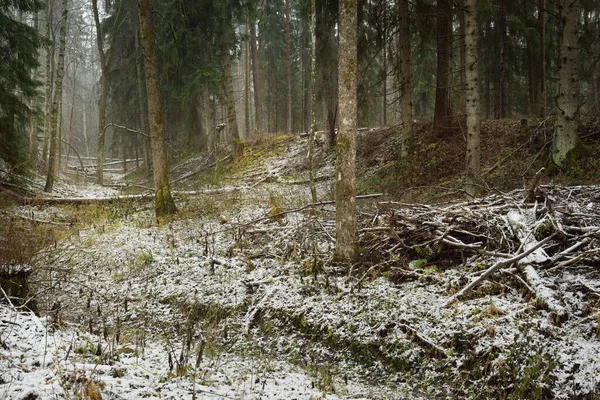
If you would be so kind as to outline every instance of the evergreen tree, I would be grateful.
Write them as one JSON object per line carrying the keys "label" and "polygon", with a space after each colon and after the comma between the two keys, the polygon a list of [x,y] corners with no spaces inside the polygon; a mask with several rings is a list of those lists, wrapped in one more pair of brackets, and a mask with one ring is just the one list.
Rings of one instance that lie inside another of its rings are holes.
{"label": "evergreen tree", "polygon": [[29,126],[30,110],[28,104],[30,98],[36,95],[36,88],[38,84],[32,77],[32,71],[38,67],[38,50],[43,44],[43,40],[36,29],[18,21],[14,16],[19,13],[37,13],[43,6],[43,2],[35,0],[22,0],[18,1],[6,1],[0,2],[0,53],[2,60],[0,64],[0,157],[12,166],[25,171],[27,156],[26,144],[27,130]]}

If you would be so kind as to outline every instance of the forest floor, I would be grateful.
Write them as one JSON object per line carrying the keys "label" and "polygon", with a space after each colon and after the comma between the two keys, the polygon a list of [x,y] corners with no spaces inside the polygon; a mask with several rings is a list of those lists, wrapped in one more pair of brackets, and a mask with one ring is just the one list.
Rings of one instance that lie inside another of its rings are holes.
{"label": "forest floor", "polygon": [[[141,172],[110,175],[111,183],[122,190],[60,182],[55,202],[48,199],[18,203],[2,195],[1,261],[32,265],[30,284],[35,297],[27,305],[36,307],[38,315],[0,304],[0,399],[150,399],[274,398],[279,399],[577,398],[598,396],[600,380],[600,196],[598,158],[591,157],[564,174],[544,178],[531,203],[525,202],[522,187],[543,165],[547,157],[550,121],[506,121],[484,123],[483,161],[488,195],[466,200],[461,181],[464,140],[459,129],[435,136],[428,125],[419,124],[416,151],[404,162],[397,161],[398,128],[361,131],[359,142],[359,194],[367,195],[359,201],[361,258],[351,266],[334,264],[333,159],[318,148],[315,165],[319,203],[312,203],[307,183],[306,139],[282,136],[249,142],[241,160],[235,162],[210,154],[175,162],[172,173],[179,213],[172,220],[156,221]],[[590,153],[598,154],[600,128],[591,122],[581,129]],[[461,290],[491,267],[498,270],[470,292]],[[70,203],[64,198],[101,200]],[[30,183],[31,192],[39,191],[39,184]]]}

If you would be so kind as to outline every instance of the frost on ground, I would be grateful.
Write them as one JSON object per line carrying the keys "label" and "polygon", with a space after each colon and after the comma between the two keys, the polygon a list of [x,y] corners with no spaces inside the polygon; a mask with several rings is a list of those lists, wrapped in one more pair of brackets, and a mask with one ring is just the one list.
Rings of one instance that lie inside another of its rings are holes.
{"label": "frost on ground", "polygon": [[[518,192],[467,202],[433,206],[400,204],[380,199],[361,201],[361,261],[351,267],[331,264],[334,230],[334,205],[325,203],[282,215],[311,201],[302,170],[297,167],[305,156],[305,142],[287,143],[284,156],[272,157],[229,177],[226,190],[199,190],[178,196],[179,217],[157,225],[150,205],[140,200],[123,204],[94,206],[92,222],[78,225],[53,248],[40,252],[34,260],[37,299],[43,319],[5,307],[1,310],[0,398],[20,399],[35,389],[41,398],[63,398],[64,394],[97,389],[104,398],[278,398],[568,398],[596,395],[600,370],[600,344],[598,340],[599,256],[599,188],[544,188],[548,202],[524,204]],[[459,292],[489,267],[549,238],[535,255],[502,268],[471,291]],[[330,193],[330,181],[320,180],[318,190],[325,199]],[[555,300],[566,313],[559,316],[548,301]],[[30,208],[17,206],[13,212],[28,215]],[[325,176],[330,164],[321,168],[317,176]],[[57,207],[55,213],[71,211]]]}

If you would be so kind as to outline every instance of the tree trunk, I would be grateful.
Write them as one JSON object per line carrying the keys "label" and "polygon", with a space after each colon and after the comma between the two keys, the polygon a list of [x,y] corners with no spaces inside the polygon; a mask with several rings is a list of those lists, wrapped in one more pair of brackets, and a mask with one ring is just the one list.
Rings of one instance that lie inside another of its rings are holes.
{"label": "tree trunk", "polygon": [[164,122],[160,84],[160,76],[158,67],[157,44],[154,28],[152,24],[152,20],[150,0],[137,0],[142,48],[143,49],[149,117],[149,123],[154,171],[154,180],[156,196],[155,201],[155,214],[157,218],[174,214],[177,210],[171,194],[168,171],[168,165],[164,129]]}
{"label": "tree trunk", "polygon": [[540,63],[541,67],[540,74],[540,101],[541,105],[540,110],[540,117],[545,119],[547,111],[546,99],[547,95],[546,90],[546,21],[545,13],[546,15],[546,0],[539,0],[539,23],[540,45]]}
{"label": "tree trunk", "polygon": [[382,127],[387,125],[387,61],[387,24],[387,0],[380,0],[380,7],[382,7],[383,26],[382,33],[382,41],[383,45],[382,52]]}
{"label": "tree trunk", "polygon": [[310,119],[309,148],[309,182],[311,194],[311,198],[313,203],[317,202],[317,194],[314,179],[313,166],[314,141],[316,130],[316,108],[317,104],[316,97],[316,37],[316,0],[311,0],[311,8],[312,12],[311,25],[312,38],[311,61],[311,74],[310,78],[311,84]]}
{"label": "tree trunk", "polygon": [[110,47],[106,53],[104,50],[104,39],[102,30],[102,26],[99,19],[97,0],[92,0],[92,9],[97,33],[96,37],[101,67],[100,90],[100,98],[98,104],[98,141],[96,167],[96,184],[103,185],[104,153],[106,118],[106,111],[108,91],[108,76],[111,64],[115,39],[117,35],[115,32],[119,19],[121,9],[120,6],[114,18],[113,31]]}
{"label": "tree trunk", "polygon": [[292,89],[291,66],[291,44],[290,11],[290,0],[285,0],[286,10],[286,63],[287,85],[287,130],[290,135],[292,132]]}
{"label": "tree trunk", "polygon": [[62,93],[64,69],[65,58],[68,10],[68,0],[63,0],[63,5],[62,18],[60,30],[60,38],[58,62],[57,66],[54,96],[52,107],[50,127],[49,152],[48,168],[44,192],[52,193],[55,173],[57,150],[57,138],[59,127],[59,107],[62,97]]}
{"label": "tree trunk", "polygon": [[255,26],[256,22],[253,17],[250,26],[250,42],[252,71],[254,90],[255,114],[256,134],[262,137],[264,129],[261,98],[260,94],[261,90],[259,72],[259,63],[257,54],[256,35],[256,28]]}
{"label": "tree trunk", "polygon": [[227,126],[229,130],[230,138],[232,142],[234,159],[238,159],[242,154],[242,146],[239,134],[235,105],[235,101],[233,87],[233,76],[231,62],[231,57],[229,49],[233,34],[233,27],[230,19],[224,18],[222,22],[224,31],[221,34],[221,41],[220,45],[221,55],[221,63],[223,72],[222,81],[227,110]]}
{"label": "tree trunk", "polygon": [[249,24],[246,24],[246,39],[245,43],[244,66],[244,72],[245,94],[244,98],[245,112],[245,119],[246,137],[250,137],[251,133],[251,129],[250,127],[251,123],[250,102],[250,83],[249,60],[249,46],[250,42],[248,32],[249,34]]}
{"label": "tree trunk", "polygon": [[398,18],[399,26],[398,49],[399,74],[398,81],[400,96],[400,110],[403,127],[400,146],[401,158],[406,158],[413,139],[413,96],[411,64],[410,51],[411,53],[410,42],[410,23],[409,4],[408,0],[398,0],[399,10]]}
{"label": "tree trunk", "polygon": [[575,149],[579,140],[577,129],[577,120],[579,113],[579,84],[577,71],[578,67],[578,52],[580,0],[569,1],[561,0],[559,7],[560,17],[560,28],[561,36],[558,92],[556,99],[557,110],[551,155],[553,163],[561,169],[567,168],[570,162],[575,160],[576,154],[571,154]]}
{"label": "tree trunk", "polygon": [[339,104],[340,112],[338,137],[336,147],[336,164],[335,187],[336,213],[336,239],[335,260],[346,262],[355,259],[357,255],[358,243],[356,201],[356,145],[357,111],[357,2],[353,0],[339,0],[339,51],[338,72]]}
{"label": "tree trunk", "polygon": [[[38,97],[37,92],[31,99],[30,107],[31,109],[30,128],[29,141],[29,154],[30,168],[34,170],[37,169],[38,161],[38,141],[37,137],[38,127]],[[37,12],[34,15],[34,29],[39,31],[39,16]],[[37,80],[38,70],[36,67],[32,72],[32,80]]]}
{"label": "tree trunk", "polygon": [[451,114],[451,109],[449,97],[449,84],[451,60],[452,30],[452,10],[450,0],[437,0],[437,63],[436,92],[434,116],[434,130],[440,130],[449,127],[449,117]]}
{"label": "tree trunk", "polygon": [[508,37],[507,4],[508,0],[501,0],[501,28],[502,42],[500,56],[500,95],[499,118],[508,118],[508,82],[509,76],[508,72],[509,67],[508,60]]}
{"label": "tree trunk", "polygon": [[467,85],[466,96],[467,130],[467,160],[466,189],[469,194],[474,195],[478,192],[478,187],[480,172],[480,113],[478,58],[477,40],[478,36],[477,29],[477,0],[465,0],[465,33],[466,55],[466,81]]}
{"label": "tree trunk", "polygon": [[466,115],[466,54],[465,31],[465,23],[464,4],[464,0],[459,2],[458,20],[459,18],[459,71],[460,87],[459,94],[460,112],[462,115]]}
{"label": "tree trunk", "polygon": [[54,47],[52,31],[52,16],[53,14],[52,1],[48,1],[46,11],[46,37],[48,41],[46,48],[46,81],[45,94],[44,117],[44,136],[42,156],[42,164],[45,166],[47,162],[49,148],[51,125],[51,113],[52,103],[53,81]]}
{"label": "tree trunk", "polygon": [[144,165],[148,177],[150,177],[152,172],[152,160],[150,148],[150,144],[148,138],[148,131],[147,112],[144,101],[144,92],[141,56],[142,57],[139,41],[139,32],[138,28],[139,24],[139,19],[138,19],[135,32],[135,49],[137,54],[136,57],[136,70],[137,88],[140,123],[140,132],[146,135],[141,137],[143,149]]}

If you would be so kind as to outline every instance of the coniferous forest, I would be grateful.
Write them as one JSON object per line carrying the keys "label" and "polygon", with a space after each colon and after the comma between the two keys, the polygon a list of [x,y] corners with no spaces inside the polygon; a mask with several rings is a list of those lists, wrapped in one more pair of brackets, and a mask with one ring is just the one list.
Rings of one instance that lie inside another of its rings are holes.
{"label": "coniferous forest", "polygon": [[51,399],[441,399],[597,399],[600,391],[600,0],[0,0],[0,400]]}

